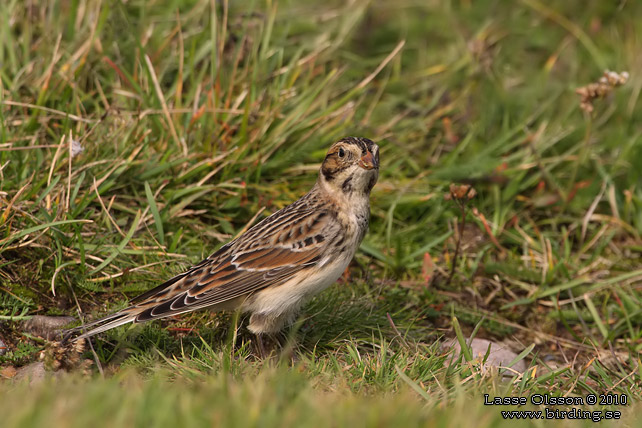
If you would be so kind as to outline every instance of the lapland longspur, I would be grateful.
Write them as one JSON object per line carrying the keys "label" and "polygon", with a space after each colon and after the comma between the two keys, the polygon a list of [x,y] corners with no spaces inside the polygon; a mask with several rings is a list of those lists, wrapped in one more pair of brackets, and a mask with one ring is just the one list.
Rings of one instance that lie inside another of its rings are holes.
{"label": "lapland longspur", "polygon": [[367,138],[347,137],[331,146],[322,164],[318,179],[311,191],[292,204],[272,214],[195,266],[132,300],[127,308],[85,325],[64,332],[67,339],[84,330],[75,340],[86,338],[127,323],[139,323],[205,308],[216,310],[240,310],[251,314],[248,329],[257,335],[275,333],[294,320],[301,306],[307,299],[325,289],[339,278],[353,257],[367,230],[369,219],[369,195],[378,178],[379,162],[379,147]]}

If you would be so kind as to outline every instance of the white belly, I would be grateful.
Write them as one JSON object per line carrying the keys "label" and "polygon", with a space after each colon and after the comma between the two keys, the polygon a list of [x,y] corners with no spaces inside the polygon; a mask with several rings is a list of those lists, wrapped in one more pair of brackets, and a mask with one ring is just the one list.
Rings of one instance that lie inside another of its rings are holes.
{"label": "white belly", "polygon": [[[308,271],[301,272],[304,276],[296,276],[282,285],[269,287],[255,294],[243,304],[242,311],[248,312],[272,319],[280,319],[280,322],[276,322],[274,328],[276,329],[278,324],[283,324],[291,321],[301,307],[308,299],[322,291],[335,282],[345,270],[353,257],[353,253],[348,253],[341,256],[333,260]],[[250,330],[254,330],[250,324]]]}

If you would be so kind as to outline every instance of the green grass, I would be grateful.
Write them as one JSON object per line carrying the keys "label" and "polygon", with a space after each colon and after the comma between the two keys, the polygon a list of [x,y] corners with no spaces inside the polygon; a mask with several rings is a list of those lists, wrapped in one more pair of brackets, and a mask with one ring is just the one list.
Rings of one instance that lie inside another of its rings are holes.
{"label": "green grass", "polygon": [[[503,422],[498,408],[483,406],[483,395],[551,395],[626,394],[632,404],[640,401],[642,334],[642,156],[639,58],[642,36],[642,6],[636,2],[446,1],[263,2],[129,1],[51,1],[25,7],[17,0],[1,3],[0,17],[0,337],[9,350],[0,358],[2,368],[20,367],[52,352],[49,344],[22,332],[19,322],[35,314],[100,316],[208,255],[255,220],[292,202],[311,188],[327,147],[343,135],[363,135],[380,143],[382,170],[372,197],[371,228],[347,277],[309,303],[293,328],[287,332],[295,361],[257,361],[242,316],[203,313],[107,332],[81,357],[99,361],[87,379],[76,373],[35,387],[1,381],[0,414],[11,414],[8,425],[37,426],[55,418],[62,427],[94,420],[140,425],[213,424],[294,425],[494,425]],[[530,368],[522,376],[483,371],[475,354],[454,358],[438,344],[446,336],[464,341],[471,336],[510,342]],[[597,81],[605,69],[630,72],[629,82],[594,102],[594,112],[583,112],[575,89]],[[459,202],[445,198],[452,183],[471,185],[478,194],[464,205],[465,228]],[[639,404],[624,406],[584,406],[592,410],[621,410],[630,422]],[[84,149],[72,157],[73,146]]]}
{"label": "green grass", "polygon": [[[313,387],[303,374],[295,371],[263,367],[260,373],[241,381],[230,380],[226,375],[208,377],[199,383],[183,379],[168,381],[163,376],[154,376],[144,381],[130,373],[122,373],[109,379],[89,383],[75,379],[65,379],[46,383],[32,389],[23,384],[13,390],[13,395],[0,404],[1,409],[11,409],[5,416],[6,426],[32,426],[79,427],[100,422],[104,426],[216,426],[259,426],[270,427],[293,426],[309,427],[330,426],[481,426],[515,426],[515,421],[504,421],[498,408],[490,410],[483,405],[483,398],[468,398],[462,393],[445,408],[432,401],[425,403],[409,387],[393,393],[363,397],[346,392],[345,385],[337,385],[335,390],[329,391]],[[629,406],[620,420],[603,422],[598,426],[619,426],[636,421],[633,409]],[[596,426],[594,421],[567,421],[568,426]],[[30,396],[29,402],[21,402],[15,396]],[[83,392],[78,394],[79,381]],[[122,391],[119,395],[114,394],[115,390]],[[61,401],[60,394],[68,398]],[[551,419],[540,423],[552,423]]]}

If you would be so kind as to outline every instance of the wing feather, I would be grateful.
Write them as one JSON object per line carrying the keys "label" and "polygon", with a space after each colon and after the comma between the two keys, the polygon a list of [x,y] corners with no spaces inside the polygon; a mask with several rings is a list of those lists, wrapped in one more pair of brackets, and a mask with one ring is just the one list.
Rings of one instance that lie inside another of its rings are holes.
{"label": "wing feather", "polygon": [[237,240],[232,242],[186,272],[166,282],[166,287],[159,287],[147,293],[144,299],[138,298],[131,302],[137,307],[136,322],[140,322],[173,315],[214,305],[238,298],[271,286],[275,286],[285,282],[298,272],[316,265],[321,259],[326,240],[333,240],[339,234],[339,228],[326,211],[308,209],[308,211],[294,210],[286,215],[280,215],[275,219],[267,218],[249,230]]}

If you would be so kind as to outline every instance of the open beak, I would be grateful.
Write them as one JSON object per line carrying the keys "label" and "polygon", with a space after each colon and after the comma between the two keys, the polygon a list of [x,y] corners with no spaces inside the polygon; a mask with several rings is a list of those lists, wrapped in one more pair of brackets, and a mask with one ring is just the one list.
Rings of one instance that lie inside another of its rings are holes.
{"label": "open beak", "polygon": [[375,159],[372,153],[367,151],[366,155],[362,156],[358,162],[358,165],[364,169],[369,170],[373,169],[377,166],[376,163]]}

